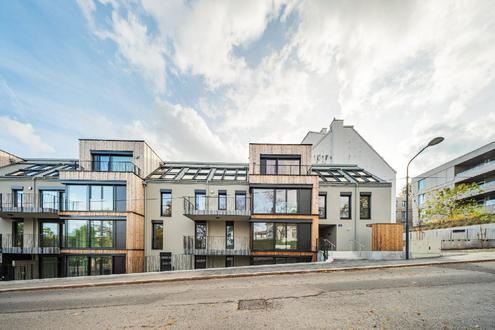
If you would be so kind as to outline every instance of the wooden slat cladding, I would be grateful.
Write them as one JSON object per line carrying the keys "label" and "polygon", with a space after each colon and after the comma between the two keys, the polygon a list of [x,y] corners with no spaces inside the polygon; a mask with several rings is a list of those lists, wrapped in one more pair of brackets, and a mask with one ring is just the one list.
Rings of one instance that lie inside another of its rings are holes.
{"label": "wooden slat cladding", "polygon": [[403,228],[402,224],[394,224],[385,223],[381,224],[372,224],[372,251],[403,251]]}

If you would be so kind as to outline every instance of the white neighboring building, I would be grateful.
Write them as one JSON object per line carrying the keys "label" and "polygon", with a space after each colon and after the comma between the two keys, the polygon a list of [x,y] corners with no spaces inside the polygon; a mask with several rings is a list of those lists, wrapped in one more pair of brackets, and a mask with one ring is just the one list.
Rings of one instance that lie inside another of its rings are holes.
{"label": "white neighboring building", "polygon": [[303,144],[312,144],[313,164],[353,164],[365,168],[378,177],[392,184],[391,209],[391,216],[392,222],[395,222],[396,216],[396,198],[395,194],[396,188],[396,172],[374,148],[355,130],[353,126],[345,126],[343,120],[334,119],[330,125],[329,129],[324,128],[319,132],[309,131],[301,142]]}

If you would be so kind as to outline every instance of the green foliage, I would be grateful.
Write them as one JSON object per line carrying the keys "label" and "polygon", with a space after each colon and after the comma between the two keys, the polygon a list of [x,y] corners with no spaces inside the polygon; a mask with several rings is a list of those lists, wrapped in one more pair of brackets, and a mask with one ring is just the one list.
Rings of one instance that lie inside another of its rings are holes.
{"label": "green foliage", "polygon": [[457,185],[452,188],[446,188],[437,190],[429,194],[424,207],[421,211],[423,220],[429,221],[437,221],[454,220],[476,218],[480,218],[484,213],[483,209],[472,196],[479,194],[481,190],[475,182],[470,184],[461,184]]}

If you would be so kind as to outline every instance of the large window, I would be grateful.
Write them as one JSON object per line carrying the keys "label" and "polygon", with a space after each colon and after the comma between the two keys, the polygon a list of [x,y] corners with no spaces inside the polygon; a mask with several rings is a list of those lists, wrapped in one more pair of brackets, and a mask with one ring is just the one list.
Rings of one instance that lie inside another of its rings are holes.
{"label": "large window", "polygon": [[114,202],[114,191],[113,186],[101,186],[92,185],[90,188],[90,211],[109,211],[114,209],[113,200]]}
{"label": "large window", "polygon": [[126,209],[126,185],[67,185],[67,209],[70,211],[111,211],[124,212]]}
{"label": "large window", "polygon": [[91,271],[91,275],[108,275],[112,274],[112,257],[110,256],[94,256],[90,258],[91,264],[90,263]]}
{"label": "large window", "polygon": [[360,196],[360,219],[371,219],[371,194],[369,193],[361,193]]}
{"label": "large window", "polygon": [[252,190],[253,202],[253,214],[311,214],[311,189],[261,189],[257,188]]}
{"label": "large window", "polygon": [[311,223],[281,223],[259,222],[254,222],[252,225],[252,230],[253,234],[252,239],[252,249],[260,251],[283,250],[290,250],[307,251],[311,250]]}
{"label": "large window", "polygon": [[58,222],[51,222],[43,221],[40,225],[40,232],[41,236],[40,239],[41,247],[60,247],[60,228],[61,224]]}
{"label": "large window", "polygon": [[13,206],[16,207],[22,207],[26,205],[24,199],[24,191],[21,189],[14,189],[12,190]]}
{"label": "large window", "polygon": [[68,255],[66,261],[67,266],[66,271],[68,277],[95,275],[108,275],[118,273],[125,273],[125,256],[91,255],[93,256],[83,255]]}
{"label": "large window", "polygon": [[102,249],[111,248],[125,248],[125,221],[103,220],[68,220],[66,223],[65,246],[69,248],[98,248]]}
{"label": "large window", "polygon": [[273,243],[273,223],[255,222],[253,225],[253,240],[252,244],[253,250],[271,250],[274,248]]}
{"label": "large window", "polygon": [[340,218],[343,219],[351,219],[351,198],[353,196],[349,193],[341,193],[340,198]]}
{"label": "large window", "polygon": [[88,274],[88,257],[86,256],[68,256],[67,259],[67,277],[82,276],[87,276]]}
{"label": "large window", "polygon": [[267,175],[300,175],[301,171],[300,156],[261,156],[261,164],[260,173]]}
{"label": "large window", "polygon": [[66,246],[74,248],[84,248],[89,247],[88,240],[88,228],[89,220],[70,220],[66,222],[67,231],[67,235]]}
{"label": "large window", "polygon": [[106,221],[95,220],[91,221],[90,242],[91,247],[100,248],[109,248],[113,246],[113,221]]}
{"label": "large window", "polygon": [[319,197],[319,206],[318,204],[319,218],[321,219],[325,219],[326,217],[326,194],[320,194]]}
{"label": "large window", "polygon": [[152,249],[156,249],[161,250],[163,249],[163,221],[153,221],[152,224]]}
{"label": "large window", "polygon": [[133,172],[134,170],[133,157],[132,152],[124,152],[119,154],[113,153],[101,153],[93,154],[93,162],[92,167],[94,171],[100,171],[123,172]]}
{"label": "large window", "polygon": [[172,214],[172,191],[170,190],[163,190],[165,191],[161,191],[161,216],[171,216]]}
{"label": "large window", "polygon": [[64,197],[64,193],[63,191],[53,190],[41,190],[40,193],[41,198],[40,200],[40,204],[41,208],[46,209],[48,209],[61,210],[60,206],[63,202]]}

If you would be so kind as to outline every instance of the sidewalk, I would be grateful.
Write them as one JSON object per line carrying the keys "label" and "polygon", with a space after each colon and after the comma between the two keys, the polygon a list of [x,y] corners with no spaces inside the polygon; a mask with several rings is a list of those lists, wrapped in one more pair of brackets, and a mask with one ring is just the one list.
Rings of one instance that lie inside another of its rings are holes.
{"label": "sidewalk", "polygon": [[195,270],[160,272],[80,277],[34,280],[0,282],[0,293],[6,292],[74,288],[151,283],[194,280],[201,280],[272,275],[283,275],[308,273],[344,271],[353,271],[388,268],[396,268],[418,266],[425,266],[458,263],[495,261],[495,251],[483,251],[474,253],[463,251],[453,251],[446,253],[441,257],[409,260],[372,261],[368,260],[338,260],[331,263],[322,262],[312,263],[253,266]]}

